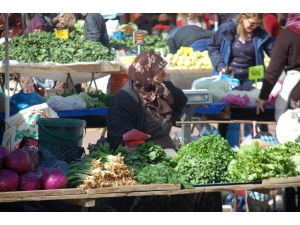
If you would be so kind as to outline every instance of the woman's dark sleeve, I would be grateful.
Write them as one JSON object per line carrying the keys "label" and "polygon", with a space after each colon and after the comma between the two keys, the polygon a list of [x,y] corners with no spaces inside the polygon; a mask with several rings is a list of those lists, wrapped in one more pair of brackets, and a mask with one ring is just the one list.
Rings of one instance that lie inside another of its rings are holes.
{"label": "woman's dark sleeve", "polygon": [[171,107],[173,111],[172,118],[172,122],[174,126],[176,123],[180,118],[182,114],[182,111],[185,107],[188,99],[181,89],[180,89],[173,85],[174,84],[170,81],[165,81],[164,83],[169,90],[171,92],[174,99],[174,103],[171,106]]}
{"label": "woman's dark sleeve", "polygon": [[115,96],[109,107],[106,119],[107,133],[107,140],[110,145],[110,148],[114,150],[118,148],[120,144],[121,145],[125,145],[123,138],[123,134],[133,129],[137,129],[137,119],[138,117],[135,112],[136,107],[134,107],[133,102],[131,98],[127,92],[120,90]]}

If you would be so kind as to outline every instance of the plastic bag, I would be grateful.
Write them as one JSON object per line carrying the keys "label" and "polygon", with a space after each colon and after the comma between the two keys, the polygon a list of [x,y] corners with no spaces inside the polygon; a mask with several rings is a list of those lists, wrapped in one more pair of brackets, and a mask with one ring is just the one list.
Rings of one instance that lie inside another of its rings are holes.
{"label": "plastic bag", "polygon": [[36,85],[40,87],[46,88],[50,88],[50,89],[54,87],[55,83],[55,81],[53,80],[41,78],[38,78],[32,77],[33,80]]}
{"label": "plastic bag", "polygon": [[6,147],[10,151],[11,151],[17,148],[21,142],[24,136],[30,137],[36,139],[38,138],[38,126],[36,122],[40,118],[58,118],[57,113],[50,108],[46,103],[42,103],[44,104],[35,105],[20,111],[16,114],[10,117],[6,121],[9,129],[5,131],[3,137],[2,146]]}
{"label": "plastic bag", "polygon": [[221,74],[223,75],[219,76],[219,79],[222,80],[227,80],[229,84],[229,86],[228,91],[229,91],[235,88],[236,87],[241,85],[239,80],[230,76],[231,75],[226,74]]}
{"label": "plastic bag", "polygon": [[59,96],[52,96],[48,99],[47,104],[54,110],[69,110],[82,109],[86,109],[86,103],[83,99],[76,95],[72,95],[70,96],[65,97]]}
{"label": "plastic bag", "polygon": [[22,89],[19,93],[15,94],[10,98],[11,112],[14,114],[19,112],[19,111],[29,107],[32,106],[44,103],[45,102],[44,100],[38,93],[34,92],[26,94],[25,94]]}
{"label": "plastic bag", "polygon": [[290,141],[294,142],[298,137],[300,134],[300,109],[296,109],[292,110],[289,109],[279,117],[276,127],[276,134],[277,140],[281,143],[285,141]]}
{"label": "plastic bag", "polygon": [[242,98],[240,95],[227,94],[229,95],[227,95],[219,101],[221,102],[225,102],[235,105],[239,106],[243,106],[247,105],[250,101],[249,97],[246,95],[245,94]]}

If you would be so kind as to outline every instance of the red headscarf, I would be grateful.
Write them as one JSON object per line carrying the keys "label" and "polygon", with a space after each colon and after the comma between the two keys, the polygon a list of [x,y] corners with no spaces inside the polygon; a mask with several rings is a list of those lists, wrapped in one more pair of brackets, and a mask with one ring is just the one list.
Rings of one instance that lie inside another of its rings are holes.
{"label": "red headscarf", "polygon": [[29,33],[32,33],[34,30],[35,29],[40,26],[44,26],[44,23],[42,19],[37,17],[38,18],[35,18],[31,19],[28,25],[23,34],[26,35]]}
{"label": "red headscarf", "polygon": [[299,37],[300,35],[300,13],[289,13],[288,16],[285,27],[290,29],[295,32]]}
{"label": "red headscarf", "polygon": [[157,113],[161,115],[165,115],[167,119],[171,119],[172,110],[170,106],[174,101],[173,97],[171,93],[166,86],[162,83],[156,83],[153,79],[157,72],[159,72],[168,64],[165,60],[155,52],[151,50],[151,51],[142,52],[137,56],[135,60],[131,65],[128,70],[128,75],[131,80],[133,80],[133,84],[135,88],[143,100],[146,105],[150,108],[154,109]]}

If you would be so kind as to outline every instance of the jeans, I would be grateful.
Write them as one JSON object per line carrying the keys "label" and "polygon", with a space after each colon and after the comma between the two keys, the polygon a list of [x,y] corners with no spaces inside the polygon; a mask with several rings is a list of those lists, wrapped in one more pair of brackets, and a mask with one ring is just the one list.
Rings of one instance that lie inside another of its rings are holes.
{"label": "jeans", "polygon": [[201,40],[197,40],[193,42],[190,46],[191,47],[192,47],[194,51],[203,51],[207,50],[208,43],[210,42],[210,39],[205,39]]}

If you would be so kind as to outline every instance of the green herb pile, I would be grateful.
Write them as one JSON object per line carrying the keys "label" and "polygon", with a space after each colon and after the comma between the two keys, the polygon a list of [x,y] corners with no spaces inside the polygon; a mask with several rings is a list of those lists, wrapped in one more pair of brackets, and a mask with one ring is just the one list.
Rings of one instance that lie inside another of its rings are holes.
{"label": "green herb pile", "polygon": [[234,157],[235,153],[228,143],[225,139],[218,135],[208,135],[210,136],[205,136],[195,141],[185,145],[178,150],[178,155],[172,158],[171,161],[172,165],[175,166],[175,170],[180,173],[185,175],[189,182],[194,185],[199,184],[219,183],[223,183],[228,181],[226,174],[228,164],[231,162]]}
{"label": "green herb pile", "polygon": [[248,146],[244,146],[239,149],[234,159],[229,165],[228,168],[227,174],[231,182],[243,182],[259,180],[270,178],[289,177],[293,176],[300,175],[300,143],[288,142],[263,148],[259,147],[258,142],[254,142]]}
{"label": "green herb pile", "polygon": [[[145,44],[143,45],[141,45],[141,49],[142,53],[144,51],[153,50],[157,52],[158,53],[161,51],[163,51],[164,55],[168,55],[167,54],[169,51],[167,43],[158,36],[154,35],[147,35],[145,38]],[[118,49],[123,46],[130,48],[137,48],[137,44],[136,46],[133,42],[133,37],[130,37],[130,38],[111,40],[110,41],[110,45],[115,48]]]}
{"label": "green herb pile", "polygon": [[[64,64],[68,63],[81,62],[94,62],[100,60],[104,60],[111,61],[115,59],[115,55],[109,52],[109,49],[104,46],[99,42],[95,42],[88,40],[84,40],[80,34],[76,31],[69,32],[69,39],[60,39],[56,38],[54,32],[30,33],[25,36],[16,36],[12,38],[9,42],[9,57],[11,60],[15,60],[19,62],[28,63],[55,62]],[[0,44],[0,60],[3,60],[5,57],[4,44]]]}

